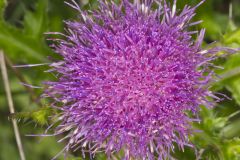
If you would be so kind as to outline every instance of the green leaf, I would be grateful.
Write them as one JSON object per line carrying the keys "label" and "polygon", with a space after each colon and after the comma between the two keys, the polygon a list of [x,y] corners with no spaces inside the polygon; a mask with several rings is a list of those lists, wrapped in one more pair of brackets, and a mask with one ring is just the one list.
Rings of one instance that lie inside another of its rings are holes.
{"label": "green leaf", "polygon": [[224,42],[223,43],[227,45],[234,43],[240,44],[240,29],[238,29],[234,31],[226,34],[224,35],[223,40]]}
{"label": "green leaf", "polygon": [[[18,28],[7,23],[3,18],[4,6],[6,5],[5,1],[0,1],[0,5],[2,6],[1,11],[2,11],[0,19],[0,47],[4,50],[6,54],[12,58],[17,59],[22,61],[33,60],[31,63],[37,62],[41,62],[46,61],[46,59],[44,55],[48,55],[52,53],[52,52],[48,47],[45,42],[43,38],[43,32],[46,31],[47,27],[47,20],[46,16],[47,12],[47,0],[42,0],[37,3],[37,7],[36,11],[33,12],[27,11],[26,12],[24,20],[24,27],[22,28]],[[21,57],[21,59],[18,58]]]}
{"label": "green leaf", "polygon": [[240,158],[240,139],[238,138],[234,138],[232,139],[223,141],[225,142],[222,148],[223,148],[225,156],[227,160],[239,160]]}
{"label": "green leaf", "polygon": [[42,108],[39,110],[35,112],[33,112],[31,116],[32,116],[33,120],[35,120],[38,124],[43,125],[47,123],[48,122],[48,118],[52,113],[52,109],[47,107],[43,107],[45,108]]}
{"label": "green leaf", "polygon": [[40,125],[44,125],[47,124],[49,116],[53,114],[53,112],[54,112],[52,108],[47,107],[43,107],[34,111],[28,112],[21,112],[15,113],[10,115],[10,118],[15,118],[15,119],[27,121],[28,120],[32,120],[36,123]]}
{"label": "green leaf", "polygon": [[7,1],[5,0],[0,0],[0,17],[3,18],[3,14],[6,6],[7,5]]}
{"label": "green leaf", "polygon": [[0,46],[5,52],[8,55],[12,58],[15,58],[20,57],[24,60],[25,59],[33,59],[38,61],[42,61],[46,58],[43,55],[47,53],[50,53],[50,51],[47,47],[43,47],[44,45],[40,43],[43,40],[39,40],[33,39],[24,34],[22,31],[9,25],[4,22],[2,23],[0,23]]}
{"label": "green leaf", "polygon": [[220,136],[224,138],[229,138],[227,139],[240,136],[240,119],[239,119],[237,120],[236,120],[232,122],[228,125],[223,128],[220,134]]}
{"label": "green leaf", "polygon": [[[223,63],[223,68],[225,69],[217,72],[220,75],[221,79],[217,84],[216,82],[216,86],[219,86],[227,88],[232,94],[237,103],[240,104],[240,62],[240,54],[238,53],[236,53],[232,55],[227,57],[226,62]],[[222,40],[222,46],[230,46],[234,48],[239,48],[240,44],[240,29],[236,29],[234,30],[233,28],[229,30],[228,31],[223,37]]]}
{"label": "green leaf", "polygon": [[240,84],[239,86],[240,82],[240,77],[236,77],[236,78],[230,80],[226,86],[227,89],[231,92],[233,97],[240,106]]}
{"label": "green leaf", "polygon": [[48,5],[48,0],[42,0],[37,3],[36,5],[36,9],[34,12],[30,11],[26,11],[25,13],[24,20],[24,28],[25,34],[31,35],[34,38],[41,38],[44,31],[45,32],[47,29],[48,19],[47,15]]}

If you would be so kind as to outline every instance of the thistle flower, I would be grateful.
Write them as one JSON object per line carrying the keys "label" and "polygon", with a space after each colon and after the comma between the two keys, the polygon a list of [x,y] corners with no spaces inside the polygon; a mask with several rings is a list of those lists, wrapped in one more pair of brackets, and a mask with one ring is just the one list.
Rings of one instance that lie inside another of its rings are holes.
{"label": "thistle flower", "polygon": [[[182,11],[176,10],[176,1],[171,5],[164,1],[158,0],[154,1],[148,0],[143,1],[139,0],[130,1],[124,0],[118,4],[112,1],[99,0],[99,8],[94,11],[82,11],[74,1],[68,4],[80,12],[80,20],[66,22],[66,34],[60,34],[66,37],[61,40],[56,40],[55,51],[62,56],[62,60],[51,64],[51,72],[56,73],[57,81],[45,82],[47,87],[44,96],[49,97],[53,100],[52,106],[58,108],[61,112],[57,116],[60,124],[56,127],[55,135],[66,133],[65,139],[69,139],[64,151],[83,149],[81,150],[94,155],[98,152],[105,152],[109,158],[118,154],[126,159],[166,159],[170,158],[176,144],[182,150],[186,144],[191,146],[188,136],[193,132],[189,122],[196,121],[200,105],[212,106],[212,102],[207,98],[214,95],[208,89],[207,85],[213,75],[210,61],[216,58],[216,53],[219,49],[202,50],[201,46],[205,30],[191,32],[188,28],[201,22],[190,22],[195,14],[195,10],[198,6],[193,7],[185,6]],[[196,118],[189,117],[185,112],[191,112]],[[198,38],[194,39],[192,34],[197,34]]]}

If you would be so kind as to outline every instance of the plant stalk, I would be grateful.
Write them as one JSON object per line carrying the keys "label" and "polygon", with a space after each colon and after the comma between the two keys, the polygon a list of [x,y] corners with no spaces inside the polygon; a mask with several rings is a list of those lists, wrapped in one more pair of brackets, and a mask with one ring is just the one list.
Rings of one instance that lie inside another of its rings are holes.
{"label": "plant stalk", "polygon": [[[7,71],[5,60],[4,56],[3,51],[0,51],[0,62],[2,73],[3,81],[7,98],[9,109],[11,114],[13,114],[15,113],[13,101],[11,93],[9,81]],[[16,119],[12,118],[11,120],[13,125],[14,132],[17,145],[21,160],[26,160],[21,139],[20,135],[19,130]]]}

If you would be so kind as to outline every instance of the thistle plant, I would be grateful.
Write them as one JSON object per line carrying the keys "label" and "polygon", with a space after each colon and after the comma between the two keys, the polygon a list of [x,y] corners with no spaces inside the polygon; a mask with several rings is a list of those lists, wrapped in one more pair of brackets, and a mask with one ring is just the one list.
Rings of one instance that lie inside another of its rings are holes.
{"label": "thistle plant", "polygon": [[192,7],[186,5],[181,11],[176,9],[176,1],[171,4],[161,0],[136,0],[132,1],[124,0],[119,2],[99,0],[99,8],[92,11],[82,11],[74,1],[68,4],[80,13],[79,19],[75,21],[66,21],[66,34],[58,33],[64,38],[54,40],[53,48],[63,59],[53,62],[50,71],[56,75],[56,81],[43,82],[47,88],[42,96],[52,99],[51,106],[60,110],[55,116],[58,122],[53,135],[66,134],[62,140],[68,141],[63,151],[80,150],[84,153],[88,152],[92,156],[99,152],[104,152],[111,160],[116,155],[125,159],[172,159],[171,154],[176,146],[183,150],[185,146],[195,146],[188,140],[193,131],[190,122],[199,121],[198,114],[201,104],[211,108],[216,97],[209,89],[209,83],[214,76],[211,61],[217,58],[216,53],[223,48],[202,49],[202,43],[204,36],[205,30],[195,31],[190,30],[191,26],[201,23],[201,21],[192,22],[196,9],[203,1],[196,6]]}

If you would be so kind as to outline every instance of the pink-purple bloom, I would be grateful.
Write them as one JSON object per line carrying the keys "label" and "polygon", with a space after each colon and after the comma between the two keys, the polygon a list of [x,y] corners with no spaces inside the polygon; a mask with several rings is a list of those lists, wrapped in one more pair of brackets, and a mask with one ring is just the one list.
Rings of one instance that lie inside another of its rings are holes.
{"label": "pink-purple bloom", "polygon": [[[172,5],[160,0],[137,0],[131,1],[125,0],[118,2],[99,0],[99,6],[97,10],[91,11],[82,11],[74,2],[68,4],[80,12],[80,20],[66,22],[66,34],[62,40],[56,40],[55,51],[62,56],[62,60],[51,64],[51,70],[57,77],[56,81],[45,82],[47,87],[44,96],[49,97],[53,100],[52,106],[57,108],[61,111],[56,115],[59,123],[55,130],[55,135],[65,133],[68,141],[64,151],[80,149],[84,152],[88,152],[93,156],[99,152],[105,152],[110,159],[117,155],[126,159],[168,159],[176,146],[182,149],[187,145],[191,145],[188,138],[192,131],[191,122],[197,120],[199,105],[212,105],[208,97],[213,96],[207,86],[213,74],[211,60],[215,59],[218,49],[202,50],[201,46],[204,35],[204,28],[200,31],[190,31],[189,27],[201,22],[190,22],[194,16],[196,7],[185,6],[182,11],[176,10],[176,0]],[[199,38],[193,39],[194,33]],[[188,116],[190,112],[192,117]]]}

